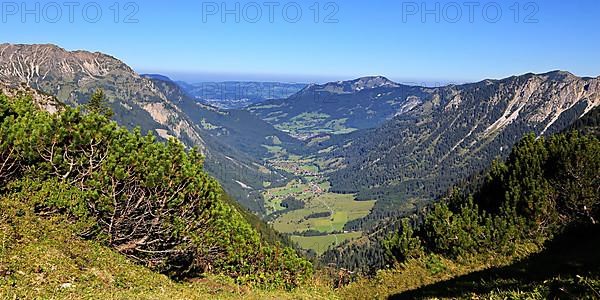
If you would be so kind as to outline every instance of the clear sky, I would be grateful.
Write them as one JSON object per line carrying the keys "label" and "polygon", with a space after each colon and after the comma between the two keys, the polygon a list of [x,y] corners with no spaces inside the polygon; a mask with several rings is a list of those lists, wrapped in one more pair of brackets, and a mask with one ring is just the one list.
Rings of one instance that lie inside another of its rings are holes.
{"label": "clear sky", "polygon": [[[21,43],[53,43],[70,50],[81,49],[104,52],[121,59],[138,71],[160,73],[191,81],[210,80],[267,80],[313,82],[348,79],[370,75],[383,75],[400,82],[461,82],[503,77],[530,72],[542,72],[558,69],[570,71],[581,76],[600,76],[600,0],[479,1],[404,1],[400,0],[276,1],[189,1],[185,0],[105,1],[56,1],[1,1],[0,42]],[[223,16],[223,7],[229,12]]]}

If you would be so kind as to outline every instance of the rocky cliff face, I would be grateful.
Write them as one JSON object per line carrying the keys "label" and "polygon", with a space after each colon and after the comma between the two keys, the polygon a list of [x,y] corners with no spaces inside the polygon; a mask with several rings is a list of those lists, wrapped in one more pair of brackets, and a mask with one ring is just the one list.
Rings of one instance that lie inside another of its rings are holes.
{"label": "rocky cliff face", "polygon": [[57,97],[59,101],[71,105],[84,104],[95,89],[102,88],[105,92],[115,112],[115,119],[120,123],[129,127],[141,126],[144,131],[153,131],[164,137],[173,136],[180,138],[189,145],[204,147],[202,139],[192,124],[178,108],[168,101],[167,97],[149,80],[140,76],[124,63],[114,57],[100,53],[93,53],[85,51],[67,51],[54,45],[24,45],[2,44],[0,48],[0,81],[11,87],[18,87],[23,85]]}
{"label": "rocky cliff face", "polygon": [[[502,115],[497,119],[483,132],[485,137],[501,131],[510,124],[521,119],[535,128],[538,134],[542,135],[552,128],[563,114],[579,104],[584,105],[583,110],[578,112],[577,117],[581,117],[600,104],[600,79],[580,78],[566,72],[557,71],[539,75],[528,74],[523,76],[511,78],[500,81],[486,81],[480,84],[496,89],[496,93],[487,99],[491,105],[504,107]],[[450,101],[451,105],[444,108],[446,112],[463,109],[464,105],[454,105],[461,102],[463,92],[457,89],[457,93]],[[464,103],[469,106],[475,103]]]}

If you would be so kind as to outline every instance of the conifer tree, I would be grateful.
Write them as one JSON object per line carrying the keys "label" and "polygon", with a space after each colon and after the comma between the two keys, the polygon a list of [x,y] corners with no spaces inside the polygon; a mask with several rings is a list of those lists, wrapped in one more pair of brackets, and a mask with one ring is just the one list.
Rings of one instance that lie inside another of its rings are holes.
{"label": "conifer tree", "polygon": [[90,113],[94,113],[106,116],[107,118],[111,118],[114,114],[106,98],[105,92],[101,89],[97,89],[92,95],[85,107]]}

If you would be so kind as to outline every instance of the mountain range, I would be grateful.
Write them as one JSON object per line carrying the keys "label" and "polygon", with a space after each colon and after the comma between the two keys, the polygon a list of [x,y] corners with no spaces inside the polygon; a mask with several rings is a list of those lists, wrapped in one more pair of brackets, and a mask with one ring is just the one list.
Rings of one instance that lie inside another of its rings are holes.
{"label": "mountain range", "polygon": [[526,134],[532,132],[539,136],[560,132],[600,104],[600,78],[581,78],[565,71],[555,71],[543,74],[526,74],[499,80],[486,80],[476,83],[433,88],[401,85],[382,77],[368,77],[355,80],[310,86],[288,99],[269,101],[247,108],[274,126],[299,138],[308,140],[312,151],[328,163],[324,168],[332,185],[332,192],[357,194],[358,199],[379,201],[370,217],[377,220],[391,214],[406,212],[437,197],[455,183],[487,168],[494,159],[505,157],[516,142]]}
{"label": "mountain range", "polygon": [[494,158],[505,155],[524,134],[532,132],[539,136],[559,132],[600,104],[600,78],[580,78],[566,72],[556,71],[544,74],[528,74],[500,80],[488,80],[472,84],[439,88],[421,88],[419,95],[409,95],[401,105],[407,109],[398,111],[393,119],[378,128],[365,131],[347,138],[352,144],[347,147],[341,147],[331,155],[340,158],[344,168],[332,176],[334,185],[339,191],[356,192],[356,187],[371,189],[368,194],[380,194],[382,188],[393,186],[397,196],[404,195],[401,200],[405,200],[416,194],[423,196],[440,189],[435,186],[454,178],[463,178],[486,167]]}
{"label": "mountain range", "polygon": [[[331,183],[331,192],[357,195],[358,200],[379,200],[368,218],[346,224],[347,229],[361,229],[367,224],[375,224],[395,214],[402,214],[434,199],[454,184],[488,167],[494,159],[504,157],[521,137],[530,132],[544,136],[563,130],[600,104],[600,78],[581,78],[567,72],[557,71],[544,74],[527,74],[499,80],[486,80],[476,83],[446,86],[437,88],[402,85],[380,76],[305,86],[293,85],[298,92],[287,97],[291,92],[273,94],[282,99],[271,99],[263,95],[243,105],[226,105],[237,109],[223,109],[199,100],[197,86],[174,81],[162,75],[140,75],[121,61],[109,55],[84,51],[68,51],[53,45],[23,45],[1,44],[0,49],[0,85],[11,88],[37,90],[43,106],[48,110],[56,109],[52,97],[56,97],[58,103],[74,106],[83,105],[97,88],[103,89],[114,112],[114,120],[130,129],[137,126],[164,139],[176,137],[190,147],[198,147],[206,157],[205,167],[241,205],[262,216],[266,215],[265,200],[262,192],[267,184],[271,187],[283,186],[297,175],[271,165],[274,147],[287,155],[312,158],[321,162],[319,170],[323,177]],[[260,86],[257,82],[247,86]]]}
{"label": "mountain range", "polygon": [[403,111],[410,109],[415,97],[421,98],[426,97],[421,88],[397,84],[384,77],[379,76],[359,78],[355,80],[334,82],[321,85],[314,84],[309,86],[287,99],[281,99],[271,100],[248,107],[247,109],[272,124],[277,128],[301,139],[305,139],[324,134],[343,134],[363,129],[374,128],[381,125]]}

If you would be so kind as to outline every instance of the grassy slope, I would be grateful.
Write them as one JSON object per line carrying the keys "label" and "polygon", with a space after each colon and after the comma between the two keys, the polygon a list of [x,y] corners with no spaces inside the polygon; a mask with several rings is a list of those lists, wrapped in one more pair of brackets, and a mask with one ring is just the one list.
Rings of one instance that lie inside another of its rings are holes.
{"label": "grassy slope", "polygon": [[342,289],[339,293],[343,299],[370,299],[374,298],[385,299],[600,299],[600,238],[600,228],[595,228],[569,232],[557,238],[540,251],[533,245],[521,246],[518,257],[505,257],[494,255],[474,257],[456,263],[436,256],[430,256],[417,260],[412,260],[392,270],[380,271],[375,278],[360,280]]}
{"label": "grassy slope", "polygon": [[97,243],[84,240],[75,235],[75,225],[60,217],[44,218],[36,215],[25,199],[14,199],[2,198],[0,202],[0,299],[31,299],[35,298],[54,299],[237,299],[241,298],[258,299],[312,299],[335,298],[330,289],[316,284],[310,285],[291,292],[283,291],[263,291],[236,285],[226,279],[218,277],[210,277],[191,282],[177,283],[162,275],[153,272],[128,260],[123,256]]}
{"label": "grassy slope", "polygon": [[530,246],[521,247],[517,258],[499,257],[492,254],[486,257],[476,257],[457,263],[437,257],[429,257],[407,263],[393,270],[383,271],[374,278],[361,280],[337,291],[316,283],[291,291],[264,291],[234,284],[223,278],[210,276],[193,282],[178,283],[131,262],[121,255],[97,243],[84,240],[75,235],[75,225],[60,217],[46,218],[38,216],[27,203],[27,199],[1,198],[0,203],[0,299],[30,299],[34,298],[53,299],[285,299],[365,299],[394,297],[400,299],[428,298],[541,299],[552,296],[575,299],[600,297],[600,259],[598,255],[600,248],[599,229],[568,233],[539,253],[537,248]]}
{"label": "grassy slope", "polygon": [[23,199],[5,199],[0,199],[0,299],[9,298],[25,299],[38,298],[53,299],[292,299],[365,299],[394,297],[399,299],[476,297],[503,299],[507,298],[538,299],[553,295],[569,298],[593,297],[600,288],[598,273],[600,266],[598,230],[592,231],[587,230],[587,239],[580,235],[572,234],[570,238],[559,240],[542,252],[528,256],[536,251],[536,247],[522,247],[520,253],[524,260],[517,262],[510,258],[493,256],[474,258],[458,263],[435,257],[430,257],[405,264],[394,270],[380,272],[376,278],[361,280],[338,291],[334,291],[323,285],[314,284],[292,291],[264,291],[236,285],[223,278],[209,277],[192,282],[178,283],[131,262],[124,257],[97,243],[86,241],[74,235],[75,227],[63,218],[44,218],[36,215]]}
{"label": "grassy slope", "polygon": [[486,298],[524,298],[528,297],[537,298],[582,299],[586,298],[593,299],[600,299],[600,239],[600,228],[596,227],[582,230],[571,231],[555,239],[542,251],[507,266],[489,269],[472,273],[439,283],[396,295],[392,298],[401,299],[430,298],[449,298],[466,297],[470,294],[481,295]]}

